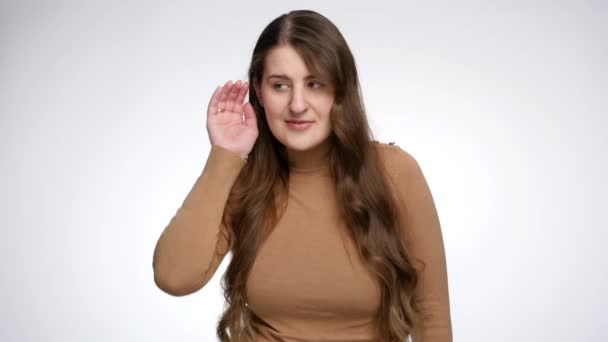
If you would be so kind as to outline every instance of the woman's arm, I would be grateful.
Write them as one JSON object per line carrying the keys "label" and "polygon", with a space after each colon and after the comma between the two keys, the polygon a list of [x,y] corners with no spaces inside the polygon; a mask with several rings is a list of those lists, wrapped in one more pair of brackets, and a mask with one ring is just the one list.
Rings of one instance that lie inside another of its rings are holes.
{"label": "woman's arm", "polygon": [[226,228],[221,221],[230,190],[239,173],[246,162],[240,155],[216,145],[212,145],[205,167],[180,207],[162,233],[155,247],[153,258],[154,281],[158,287],[167,293],[177,296],[187,295],[197,291],[205,285],[215,272],[228,250],[228,234]]}
{"label": "woman's arm", "polygon": [[419,264],[418,259],[424,263],[424,268],[420,271],[415,295],[421,305],[422,315],[422,326],[415,329],[412,335],[413,342],[452,342],[452,332],[448,286],[446,258],[440,222],[432,195],[423,173],[416,159],[407,152],[395,145],[397,173],[396,183],[400,207],[400,220],[404,226],[404,243],[409,254],[413,259],[414,266],[418,269]]}

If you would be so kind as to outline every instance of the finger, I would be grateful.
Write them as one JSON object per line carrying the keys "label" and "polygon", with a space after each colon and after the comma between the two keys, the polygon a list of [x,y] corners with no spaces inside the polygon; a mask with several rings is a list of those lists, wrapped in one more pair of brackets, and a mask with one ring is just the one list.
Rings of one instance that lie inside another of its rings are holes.
{"label": "finger", "polygon": [[257,119],[253,108],[250,102],[247,102],[243,107],[244,111],[244,115],[245,123],[244,121],[245,126],[250,127],[256,127],[257,125]]}
{"label": "finger", "polygon": [[244,82],[237,97],[236,101],[238,104],[242,104],[247,93],[249,89],[248,86],[248,82]]}
{"label": "finger", "polygon": [[221,92],[222,87],[221,86],[217,86],[212,95],[208,106],[207,113],[208,115],[217,113],[217,107],[219,100],[219,96]]}
{"label": "finger", "polygon": [[226,102],[228,95],[228,93],[232,86],[232,81],[230,80],[226,82],[222,88],[222,91],[219,97],[219,102],[217,108],[218,110],[222,110],[222,111],[226,110]]}
{"label": "finger", "polygon": [[232,103],[232,112],[233,112],[241,114],[243,113],[243,102],[246,94],[248,90],[247,83],[248,82],[243,82],[238,89],[238,92],[235,99]]}
{"label": "finger", "polygon": [[236,111],[235,104],[237,97],[241,87],[241,81],[237,80],[232,86],[228,95],[227,102],[226,110],[228,111],[232,111],[232,112]]}

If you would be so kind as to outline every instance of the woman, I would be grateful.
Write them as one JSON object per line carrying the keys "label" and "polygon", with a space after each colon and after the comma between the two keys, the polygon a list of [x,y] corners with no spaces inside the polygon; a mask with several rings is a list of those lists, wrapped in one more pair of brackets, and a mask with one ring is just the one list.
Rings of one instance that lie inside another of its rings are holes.
{"label": "woman", "polygon": [[[207,126],[211,149],[203,171],[159,239],[154,254],[154,282],[165,292],[178,296],[190,294],[202,288],[212,276],[228,251],[232,251],[232,258],[222,280],[227,307],[218,323],[217,332],[220,341],[405,341],[409,335],[416,342],[443,342],[452,340],[446,264],[440,224],[432,196],[419,165],[411,155],[393,143],[385,144],[374,140],[366,118],[354,59],[342,35],[329,20],[316,12],[301,10],[279,16],[263,30],[254,49],[249,70],[249,82],[228,82],[215,90],[208,105]],[[247,91],[250,101],[242,105]]]}

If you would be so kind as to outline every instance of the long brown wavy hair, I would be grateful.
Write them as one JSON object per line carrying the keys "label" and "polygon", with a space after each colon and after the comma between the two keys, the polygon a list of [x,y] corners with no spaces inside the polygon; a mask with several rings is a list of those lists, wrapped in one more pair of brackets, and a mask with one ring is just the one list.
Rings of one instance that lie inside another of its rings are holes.
{"label": "long brown wavy hair", "polygon": [[288,192],[289,170],[285,148],[272,134],[266,121],[264,109],[260,104],[254,88],[254,82],[262,80],[265,58],[271,48],[287,44],[298,51],[309,69],[318,75],[325,75],[335,89],[334,103],[330,115],[332,131],[328,138],[331,142],[329,158],[331,174],[335,185],[339,211],[366,267],[376,275],[381,289],[381,304],[376,316],[378,334],[382,341],[405,341],[419,322],[419,308],[414,295],[418,277],[400,237],[400,224],[397,216],[396,201],[386,181],[386,172],[380,159],[365,112],[354,58],[344,38],[335,25],[319,13],[308,10],[295,10],[277,17],[264,28],[254,48],[249,69],[249,101],[255,110],[259,134],[246,163],[233,185],[222,217],[223,231],[229,243],[232,258],[221,281],[226,303],[225,309],[218,322],[217,335],[222,342],[252,340],[257,324],[264,323],[247,305],[246,283],[259,246],[270,233],[284,211]]}

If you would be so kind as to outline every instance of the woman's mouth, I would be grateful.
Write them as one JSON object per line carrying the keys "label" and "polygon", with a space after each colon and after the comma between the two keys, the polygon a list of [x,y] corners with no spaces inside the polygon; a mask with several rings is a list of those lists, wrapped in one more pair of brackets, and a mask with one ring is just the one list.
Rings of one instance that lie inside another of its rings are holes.
{"label": "woman's mouth", "polygon": [[314,122],[312,121],[286,121],[288,128],[295,130],[304,130],[311,126]]}

